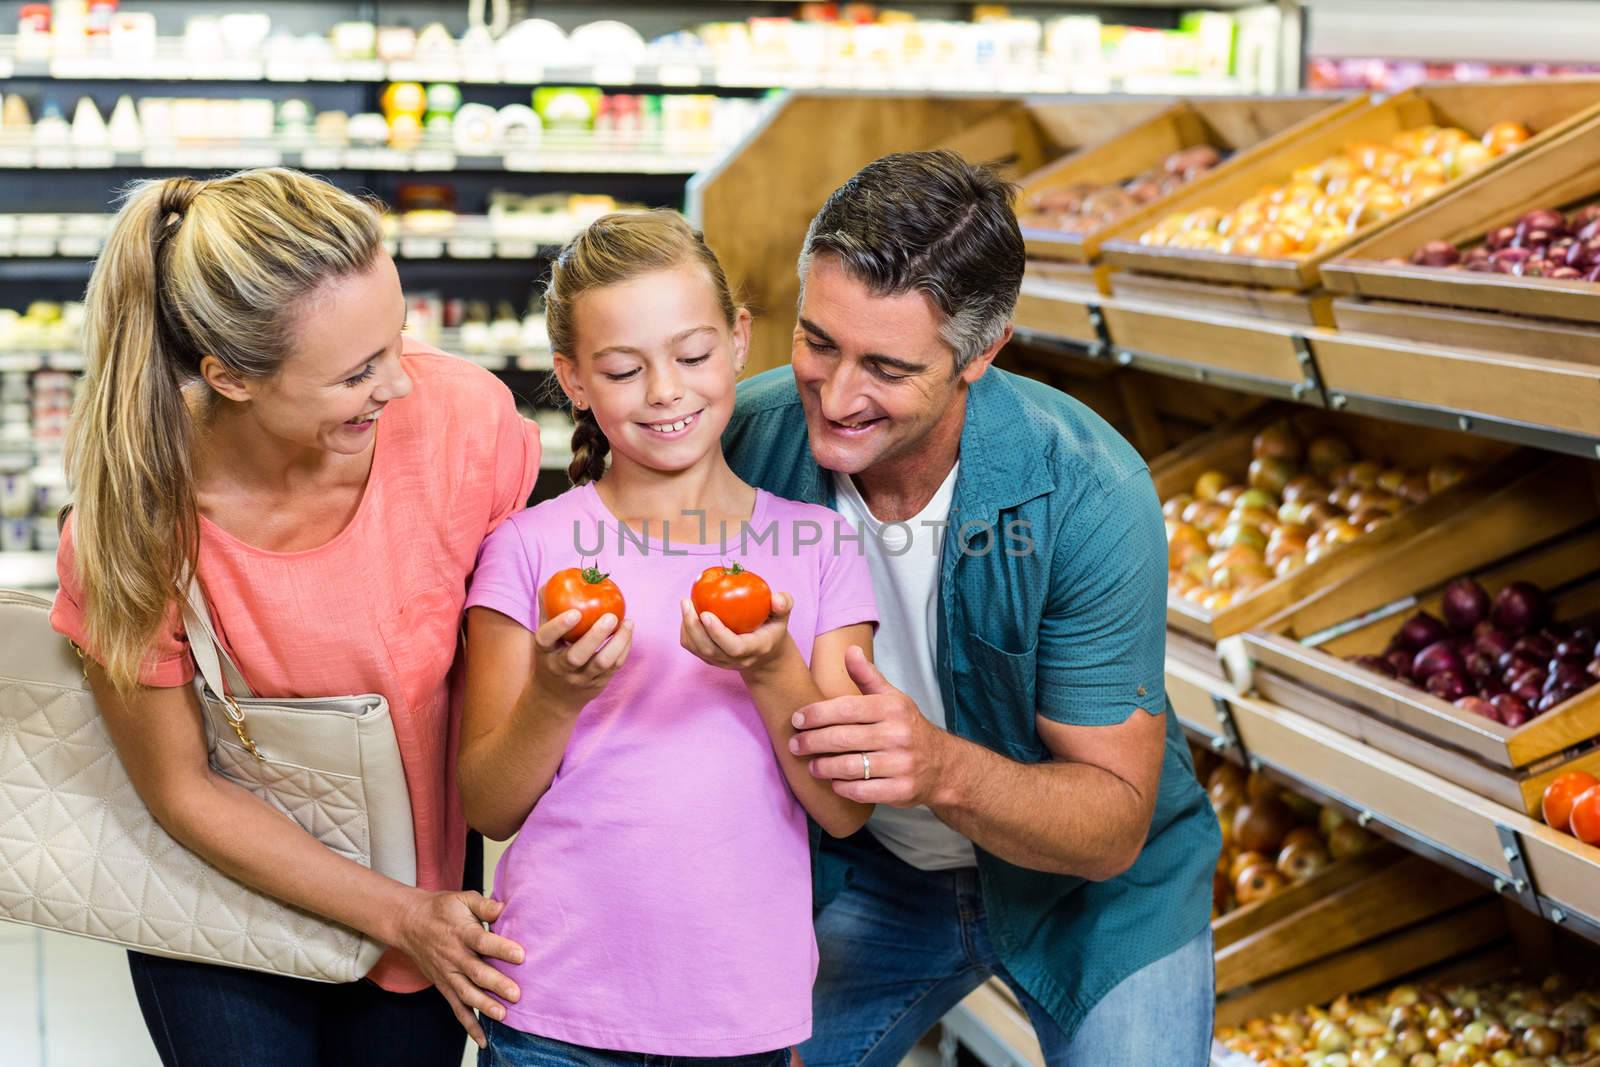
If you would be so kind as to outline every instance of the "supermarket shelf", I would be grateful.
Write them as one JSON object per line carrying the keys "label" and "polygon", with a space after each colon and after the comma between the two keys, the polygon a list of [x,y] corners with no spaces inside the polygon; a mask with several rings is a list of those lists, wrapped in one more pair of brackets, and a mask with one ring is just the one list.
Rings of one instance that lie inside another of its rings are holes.
{"label": "supermarket shelf", "polygon": [[83,353],[73,350],[0,350],[0,372],[9,371],[31,372],[46,369],[69,371],[82,371],[86,365]]}
{"label": "supermarket shelf", "polygon": [[1368,830],[1479,881],[1547,919],[1600,942],[1600,851],[1398,758],[1389,755],[1287,708],[1237,691],[1230,683],[1169,657],[1166,677],[1171,705],[1187,733],[1216,750],[1343,811]]}
{"label": "supermarket shelf", "polygon": [[[391,81],[445,82],[479,86],[585,85],[611,89],[682,91],[689,90],[758,92],[789,89],[886,90],[956,94],[1013,93],[1059,93],[1084,90],[1067,69],[1004,62],[918,67],[838,62],[825,65],[719,62],[694,53],[633,63],[623,61],[572,64],[504,63],[493,57],[446,57],[403,60],[265,58],[197,58],[187,54],[181,38],[162,39],[151,56],[130,57],[94,54],[48,58],[18,57],[14,39],[0,37],[0,77],[67,81],[361,84]],[[1171,76],[1160,80],[1174,91],[1204,94],[1250,92],[1253,87],[1239,79]],[[1142,6],[1178,6],[1163,0],[1151,0]],[[1257,0],[1233,0],[1231,6],[1244,6]],[[1212,0],[1206,7],[1227,7]]]}
{"label": "supermarket shelf", "polygon": [[51,589],[57,585],[55,553],[38,551],[0,551],[0,587],[18,589]]}
{"label": "supermarket shelf", "polygon": [[1307,404],[1467,432],[1589,458],[1600,458],[1600,408],[1592,402],[1600,374],[1590,365],[1428,345],[1196,309],[1152,304],[1029,280],[1016,310],[1017,338],[1072,357],[1100,359],[1169,376]]}
{"label": "supermarket shelf", "polygon": [[[565,219],[556,224],[541,223],[536,227],[496,226],[487,216],[459,216],[448,227],[426,227],[402,224],[384,240],[389,253],[399,259],[526,260],[550,257],[582,227]],[[98,256],[113,217],[109,214],[61,215],[57,233],[26,232],[0,233],[0,259],[86,259]],[[24,221],[38,216],[21,216]]]}
{"label": "supermarket shelf", "polygon": [[546,138],[540,146],[478,155],[460,154],[449,148],[421,147],[409,150],[381,147],[316,147],[293,144],[255,144],[177,145],[130,150],[64,145],[0,144],[0,170],[211,169],[239,169],[270,166],[290,166],[312,171],[382,171],[434,173],[464,171],[522,173],[616,173],[689,175],[714,160],[720,148],[702,146],[695,150],[668,146],[630,147],[573,139]]}

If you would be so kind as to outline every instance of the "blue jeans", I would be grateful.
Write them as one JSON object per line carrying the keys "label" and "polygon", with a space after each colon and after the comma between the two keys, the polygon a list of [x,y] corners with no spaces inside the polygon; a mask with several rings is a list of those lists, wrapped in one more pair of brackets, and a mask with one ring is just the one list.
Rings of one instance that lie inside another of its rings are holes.
{"label": "blue jeans", "polygon": [[443,997],[434,987],[412,994],[390,993],[365,980],[344,984],[328,984],[210,964],[170,959],[129,951],[130,968],[140,1009],[164,1067],[345,1067],[368,1064],[390,1067],[460,1067],[467,1036]]}
{"label": "blue jeans", "polygon": [[486,1017],[481,1020],[490,1044],[479,1052],[478,1067],[788,1067],[791,1058],[789,1049],[732,1057],[687,1057],[612,1051],[589,1048],[520,1031]]}
{"label": "blue jeans", "polygon": [[991,941],[975,869],[924,872],[903,862],[864,831],[844,841],[828,841],[823,847],[842,852],[853,867],[851,880],[817,917],[820,964],[814,995],[814,1034],[799,1050],[806,1067],[896,1067],[913,1045],[951,1009],[992,976],[1001,978],[1025,1008],[1050,1067],[1204,1067],[1209,1061],[1214,1011],[1214,962],[1209,928],[1186,945],[1125,979],[1098,1003],[1070,1038],[1007,971]]}

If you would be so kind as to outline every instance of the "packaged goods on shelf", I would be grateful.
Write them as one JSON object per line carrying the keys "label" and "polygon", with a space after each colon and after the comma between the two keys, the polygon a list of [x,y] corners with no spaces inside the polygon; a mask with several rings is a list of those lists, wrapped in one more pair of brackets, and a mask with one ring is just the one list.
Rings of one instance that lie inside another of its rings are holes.
{"label": "packaged goods on shelf", "polygon": [[530,84],[579,76],[596,84],[631,84],[1035,91],[1159,91],[1177,84],[1201,92],[1269,90],[1236,61],[1237,20],[1227,12],[1192,12],[1173,29],[1102,24],[1097,17],[1077,15],[1046,19],[992,13],[970,21],[916,19],[895,10],[849,19],[812,7],[801,18],[763,17],[708,23],[645,40],[634,28],[614,20],[598,20],[567,31],[536,17],[514,24],[497,37],[482,26],[455,37],[439,22],[417,28],[344,21],[324,33],[294,34],[274,26],[268,13],[190,16],[181,36],[157,37],[154,17],[148,12],[119,11],[94,35],[59,26],[40,33],[32,8],[23,10],[15,50],[0,59],[59,77],[167,77],[272,81],[414,79]]}
{"label": "packaged goods on shelf", "polygon": [[1311,57],[1306,64],[1306,88],[1315,91],[1354,89],[1393,93],[1427,82],[1448,81],[1472,82],[1510,78],[1555,78],[1600,75],[1600,65],[1564,63],[1498,63],[1376,59],[1372,58],[1338,58]]}

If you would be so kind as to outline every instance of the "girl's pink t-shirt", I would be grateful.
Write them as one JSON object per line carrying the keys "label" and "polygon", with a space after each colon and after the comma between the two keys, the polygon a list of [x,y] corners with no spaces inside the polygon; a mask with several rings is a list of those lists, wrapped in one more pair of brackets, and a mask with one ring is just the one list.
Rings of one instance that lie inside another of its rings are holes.
{"label": "girl's pink t-shirt", "polygon": [[467,605],[490,608],[533,630],[540,622],[538,590],[559,569],[593,563],[619,584],[635,627],[628,660],[580,714],[553,782],[531,812],[497,868],[494,895],[508,905],[493,929],[525,947],[524,964],[492,963],[519,983],[521,998],[507,1007],[506,1023],[525,1032],[601,1049],[676,1056],[725,1057],[782,1049],[809,1037],[816,962],[808,834],[804,811],[787,786],[763,721],[738,673],[709,666],[680,646],[681,602],[704,569],[735,560],[796,600],[787,628],[808,663],[817,635],[878,618],[862,548],[843,518],[827,508],[785,500],[760,491],[748,528],[729,529],[725,551],[713,526],[708,545],[680,543],[698,535],[697,519],[671,523],[670,545],[655,527],[645,543],[626,539],[590,483],[511,518],[484,544]]}
{"label": "girl's pink t-shirt", "polygon": [[[404,367],[415,384],[411,395],[390,403],[377,423],[371,474],[355,516],[341,532],[319,548],[286,554],[254,548],[202,517],[198,575],[220,637],[254,693],[287,698],[377,693],[387,697],[405,771],[415,825],[418,886],[434,890],[461,887],[466,829],[455,773],[459,709],[452,701],[450,681],[469,576],[483,538],[527,501],[540,470],[537,426],[519,416],[508,387],[479,366],[408,339],[403,350]],[[52,626],[92,654],[84,628],[84,592],[75,570],[71,521],[58,551],[59,590],[51,616]],[[151,687],[188,685],[195,670],[175,601],[160,640],[140,680]],[[409,993],[430,985],[408,957],[390,950],[368,976],[385,989]]]}

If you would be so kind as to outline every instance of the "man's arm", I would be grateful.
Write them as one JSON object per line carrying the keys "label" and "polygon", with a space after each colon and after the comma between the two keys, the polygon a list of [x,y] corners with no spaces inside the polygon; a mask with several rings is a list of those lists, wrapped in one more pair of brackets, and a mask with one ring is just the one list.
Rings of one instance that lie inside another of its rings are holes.
{"label": "man's arm", "polygon": [[[837,792],[864,803],[924,804],[983,849],[1021,866],[1095,879],[1112,878],[1133,864],[1148,835],[1164,754],[1165,535],[1158,502],[1146,473],[1131,474],[1101,501],[1096,516],[1078,514],[1079,527],[1060,531],[1051,572],[1051,590],[1038,634],[1036,729],[1052,760],[1037,764],[1022,764],[932,726],[908,697],[889,686],[866,661],[848,660],[863,696],[814,704],[797,714],[799,753],[824,756],[813,761],[812,773],[833,779]],[[861,751],[871,753],[872,780],[861,782]]]}
{"label": "man's arm", "polygon": [[[800,710],[795,721],[800,732],[790,745],[796,755],[813,756],[811,774],[834,779],[834,791],[854,801],[904,807],[925,804],[943,821],[988,852],[1021,867],[1101,881],[1118,876],[1130,867],[1142,849],[1154,809],[1165,745],[1165,716],[1137,710],[1119,725],[1070,726],[1039,716],[1039,734],[1054,759],[1040,764],[1020,763],[931,725],[906,695],[892,688],[855,648],[847,654],[847,668],[865,696],[820,702]],[[872,779],[862,781],[861,751],[870,752]]]}
{"label": "man's arm", "polygon": [[929,807],[946,823],[993,855],[1021,867],[1100,880],[1116,877],[1131,867],[1143,846],[1154,809],[1164,752],[1165,717],[1140,711],[1118,726],[1070,727],[1039,716],[1038,729],[1053,761],[1037,764],[1022,764],[947,734],[947,741],[960,746],[944,779],[929,799]]}

